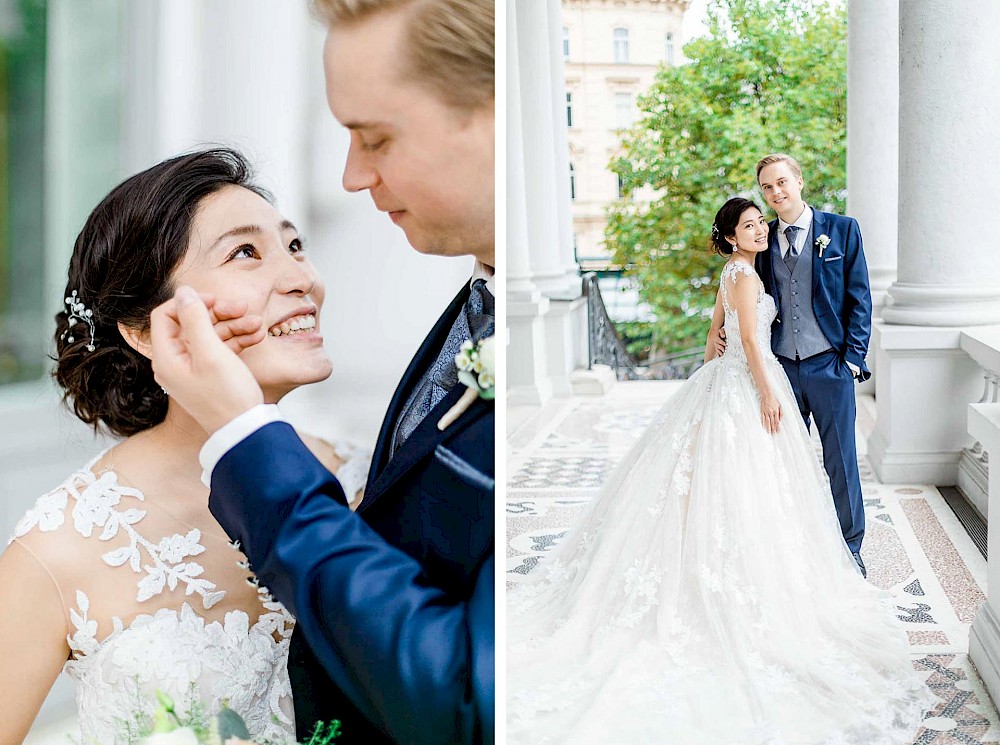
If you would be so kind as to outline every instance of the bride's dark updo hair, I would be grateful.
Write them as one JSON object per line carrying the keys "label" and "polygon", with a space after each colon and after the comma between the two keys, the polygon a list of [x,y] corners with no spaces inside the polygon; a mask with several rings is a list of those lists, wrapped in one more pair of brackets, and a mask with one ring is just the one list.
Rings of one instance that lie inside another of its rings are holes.
{"label": "bride's dark updo hair", "polygon": [[752,207],[760,210],[759,206],[753,201],[742,197],[735,197],[730,199],[721,207],[716,216],[711,231],[711,245],[716,252],[725,256],[730,256],[733,252],[733,246],[725,237],[734,235],[741,215],[747,209]]}
{"label": "bride's dark updo hair", "polygon": [[245,187],[270,201],[270,195],[252,183],[253,173],[246,159],[234,149],[216,148],[173,157],[133,176],[116,186],[91,213],[75,242],[64,297],[75,296],[93,314],[93,351],[89,325],[64,307],[56,316],[55,344],[56,350],[54,377],[64,390],[63,398],[80,420],[120,436],[130,436],[164,421],[169,400],[154,379],[150,361],[129,346],[118,329],[118,323],[143,332],[148,331],[151,311],[174,295],[172,273],[186,254],[192,221],[202,200],[229,185]]}

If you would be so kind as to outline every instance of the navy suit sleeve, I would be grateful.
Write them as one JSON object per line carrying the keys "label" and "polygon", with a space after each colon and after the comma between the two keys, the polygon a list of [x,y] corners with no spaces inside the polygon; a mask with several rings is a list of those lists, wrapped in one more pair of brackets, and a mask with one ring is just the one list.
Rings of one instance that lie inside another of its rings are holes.
{"label": "navy suit sleeve", "polygon": [[849,218],[849,222],[845,252],[845,294],[842,319],[845,326],[845,359],[859,367],[861,380],[865,380],[871,376],[864,361],[868,351],[871,331],[872,303],[868,271],[864,254],[860,229],[856,220]]}
{"label": "navy suit sleeve", "polygon": [[213,471],[210,509],[228,534],[241,543],[260,582],[290,610],[328,674],[368,718],[398,742],[416,745],[443,743],[494,743],[494,560],[491,554],[478,568],[471,597],[454,598],[428,584],[419,562],[387,543],[348,507],[340,483],[307,449],[290,426],[284,423],[271,423],[256,432],[227,453]]}

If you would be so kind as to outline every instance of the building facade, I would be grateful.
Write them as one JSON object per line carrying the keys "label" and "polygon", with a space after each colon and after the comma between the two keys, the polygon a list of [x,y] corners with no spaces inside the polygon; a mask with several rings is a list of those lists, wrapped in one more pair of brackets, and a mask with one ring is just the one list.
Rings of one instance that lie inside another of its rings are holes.
{"label": "building facade", "polygon": [[565,118],[568,130],[572,210],[576,257],[583,271],[608,269],[609,253],[604,245],[606,206],[620,196],[618,177],[609,168],[610,161],[618,152],[621,130],[630,127],[636,119],[638,97],[648,90],[661,66],[678,64],[681,60],[681,24],[691,0],[562,0],[561,52],[565,62],[566,102]]}

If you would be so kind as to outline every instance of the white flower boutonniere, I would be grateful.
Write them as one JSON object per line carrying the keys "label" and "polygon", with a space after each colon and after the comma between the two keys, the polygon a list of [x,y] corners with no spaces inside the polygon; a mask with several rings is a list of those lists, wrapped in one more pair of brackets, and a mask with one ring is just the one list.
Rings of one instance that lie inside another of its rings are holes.
{"label": "white flower boutonniere", "polygon": [[819,250],[818,257],[822,259],[824,250],[830,243],[830,238],[825,234],[821,234],[816,240],[816,245]]}
{"label": "white flower boutonniere", "polygon": [[443,431],[471,406],[476,399],[493,400],[495,396],[495,336],[490,336],[475,344],[471,341],[464,342],[459,353],[455,358],[459,381],[468,387],[459,401],[438,421],[437,428]]}

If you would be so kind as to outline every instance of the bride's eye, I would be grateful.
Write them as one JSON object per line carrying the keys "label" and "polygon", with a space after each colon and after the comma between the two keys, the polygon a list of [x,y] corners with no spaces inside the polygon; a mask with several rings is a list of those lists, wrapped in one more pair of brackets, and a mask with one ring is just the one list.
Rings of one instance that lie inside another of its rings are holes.
{"label": "bride's eye", "polygon": [[237,258],[254,258],[258,255],[255,247],[249,244],[245,244],[240,246],[228,255],[227,262]]}
{"label": "bride's eye", "polygon": [[301,253],[305,250],[305,246],[304,239],[300,238],[295,238],[290,242],[288,247],[290,253],[296,254]]}

